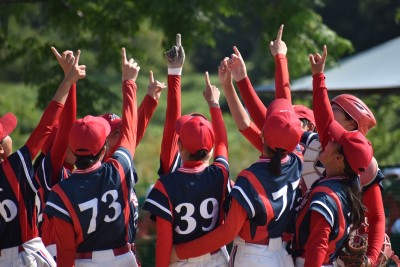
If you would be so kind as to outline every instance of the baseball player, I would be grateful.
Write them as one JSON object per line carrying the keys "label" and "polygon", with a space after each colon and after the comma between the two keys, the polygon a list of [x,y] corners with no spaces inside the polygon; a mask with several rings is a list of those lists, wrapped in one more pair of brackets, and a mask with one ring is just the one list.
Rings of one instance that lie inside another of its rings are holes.
{"label": "baseball player", "polygon": [[106,152],[106,139],[110,131],[110,126],[104,118],[88,116],[76,121],[69,132],[69,144],[72,151],[76,156],[76,169],[69,178],[61,182],[52,188],[44,212],[52,216],[56,233],[57,255],[57,263],[61,266],[74,266],[74,264],[81,266],[137,266],[135,258],[128,243],[129,213],[129,194],[132,188],[137,181],[137,177],[132,159],[134,155],[137,131],[136,80],[140,68],[132,58],[128,61],[126,57],[125,48],[122,48],[123,111],[121,130],[121,138],[113,155],[103,163],[100,163]]}
{"label": "baseball player", "polygon": [[[292,153],[298,144],[301,135],[300,122],[295,114],[291,103],[285,99],[278,99],[273,101],[269,107],[266,120],[262,134],[264,149],[263,153],[259,160],[239,174],[230,194],[231,204],[227,217],[224,223],[208,234],[194,241],[176,246],[176,253],[179,258],[193,257],[214,250],[220,246],[229,243],[234,239],[230,260],[230,266],[293,266],[293,260],[284,247],[281,237],[289,223],[294,220],[294,209],[293,204],[300,178],[302,165],[301,159],[296,153]],[[286,138],[281,138],[282,134]]]}
{"label": "baseball player", "polygon": [[[212,122],[207,121],[204,116],[185,115],[180,117],[175,124],[175,130],[179,137],[179,150],[183,165],[179,169],[160,178],[156,183],[146,199],[143,209],[151,212],[156,218],[157,239],[156,250],[156,267],[169,266],[171,251],[173,244],[180,244],[197,238],[205,234],[221,224],[224,218],[223,203],[226,195],[230,190],[227,141],[227,136],[219,104],[219,90],[210,83],[207,71],[206,73],[206,87],[204,96],[210,108]],[[176,266],[228,266],[228,255],[225,247],[222,245],[210,253],[205,253],[199,257],[186,260],[177,264]],[[207,162],[214,147],[214,163],[209,166]]]}
{"label": "baseball player", "polygon": [[[311,188],[305,195],[296,220],[296,230],[293,254],[296,258],[296,267],[307,266],[332,266],[337,257],[341,247],[345,241],[350,230],[357,229],[364,220],[364,213],[359,184],[358,175],[366,170],[372,158],[373,152],[371,143],[358,131],[347,131],[334,117],[334,112],[331,108],[323,76],[323,72],[327,53],[326,47],[324,47],[324,53],[321,57],[319,54],[310,55],[310,59],[313,76],[313,104],[317,128],[323,149],[318,158],[325,167],[325,176],[313,184]],[[365,257],[365,266],[370,266],[369,260]]]}
{"label": "baseball player", "polygon": [[0,120],[1,126],[1,163],[0,165],[2,176],[0,184],[0,201],[1,205],[0,220],[0,266],[55,266],[55,262],[44,247],[42,242],[38,235],[38,231],[36,222],[35,199],[35,195],[39,186],[33,178],[33,174],[32,160],[40,150],[50,133],[53,126],[57,121],[65,103],[71,85],[86,75],[85,66],[79,64],[79,59],[80,51],[75,59],[69,61],[70,69],[71,70],[61,83],[55,95],[45,111],[38,125],[23,147],[12,154],[12,141],[9,135],[14,129],[17,122],[15,116],[10,113],[5,115]]}

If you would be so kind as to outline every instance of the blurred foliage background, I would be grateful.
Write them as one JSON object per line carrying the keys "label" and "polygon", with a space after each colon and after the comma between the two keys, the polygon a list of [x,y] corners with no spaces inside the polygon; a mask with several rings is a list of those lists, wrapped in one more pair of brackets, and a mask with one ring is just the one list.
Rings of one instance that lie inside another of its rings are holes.
{"label": "blurred foliage background", "polygon": [[[37,1],[0,0],[0,114],[10,111],[15,113],[19,120],[17,130],[12,134],[15,149],[22,146],[38,121],[41,114],[64,76],[49,47],[54,46],[60,51],[82,49],[81,63],[87,65],[87,78],[78,82],[78,116],[101,114],[107,112],[121,113],[120,50],[125,46],[129,57],[133,57],[140,63],[138,102],[146,93],[149,70],[153,70],[156,79],[166,82],[167,68],[163,53],[175,44],[176,33],[181,33],[186,56],[182,79],[182,113],[195,111],[209,114],[206,103],[201,99],[204,86],[204,71],[210,71],[212,82],[218,86],[217,67],[222,58],[231,54],[233,45],[238,47],[246,62],[248,73],[254,85],[273,82],[274,63],[267,44],[275,38],[279,24],[285,24],[283,39],[288,47],[288,56],[291,79],[310,74],[308,53],[321,50],[323,43],[329,46],[329,67],[334,66],[338,60],[399,36],[400,2],[393,0],[353,0],[344,2],[331,0],[292,0],[280,1],[250,0],[246,1],[232,0],[194,0],[178,1],[174,0],[136,1],[114,0],[83,1],[77,0]],[[378,121],[378,126],[367,135],[374,145],[375,155],[381,165],[400,165],[400,150],[394,149],[399,145],[400,129],[400,96],[392,95],[373,94],[360,97],[370,106]],[[155,181],[158,168],[161,137],[165,115],[166,92],[163,92],[156,112],[138,149],[135,159],[140,181],[137,188],[142,201],[149,185]],[[244,139],[237,130],[231,118],[222,93],[221,100],[228,132],[230,165],[233,180],[238,172],[257,159],[258,154]],[[311,105],[311,93],[296,95],[292,102]],[[274,96],[260,95],[267,105]]]}

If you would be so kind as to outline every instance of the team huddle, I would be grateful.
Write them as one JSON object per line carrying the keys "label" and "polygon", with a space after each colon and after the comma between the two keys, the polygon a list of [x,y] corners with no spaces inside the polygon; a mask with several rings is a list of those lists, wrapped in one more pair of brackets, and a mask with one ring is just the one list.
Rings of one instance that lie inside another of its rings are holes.
{"label": "team huddle", "polygon": [[[122,47],[122,117],[114,114],[76,118],[76,83],[86,77],[86,67],[79,64],[80,52],[52,50],[65,75],[54,96],[45,110],[39,123],[22,148],[13,152],[11,134],[18,124],[12,112],[0,117],[0,266],[142,266],[136,256],[135,238],[138,221],[138,203],[134,187],[138,180],[134,164],[135,152],[156,109],[162,89],[167,88],[167,103],[160,157],[159,178],[147,196],[143,207],[155,222],[157,234],[155,255],[157,267],[172,266],[269,266],[273,267],[330,266],[385,266],[389,258],[396,260],[385,233],[385,218],[381,193],[383,176],[373,155],[373,147],[365,135],[377,124],[373,114],[363,101],[352,95],[344,94],[329,100],[324,73],[328,49],[324,46],[322,55],[317,53],[309,55],[313,79],[313,110],[303,105],[292,105],[286,45],[282,40],[283,24],[275,40],[270,42],[269,49],[275,60],[275,100],[265,106],[256,93],[248,76],[245,63],[237,47],[232,55],[223,59],[218,66],[218,77],[232,116],[239,131],[261,155],[255,162],[234,177],[229,176],[228,138],[220,107],[220,91],[210,80],[206,71],[204,98],[209,107],[211,120],[201,113],[181,114],[181,77],[185,56],[180,34],[171,50],[165,52],[168,70],[168,85],[155,80],[152,71],[147,93],[138,107],[136,96],[136,81],[140,68],[133,58],[128,58]],[[244,104],[240,101],[234,83],[238,89]],[[225,247],[232,243],[230,251]]]}

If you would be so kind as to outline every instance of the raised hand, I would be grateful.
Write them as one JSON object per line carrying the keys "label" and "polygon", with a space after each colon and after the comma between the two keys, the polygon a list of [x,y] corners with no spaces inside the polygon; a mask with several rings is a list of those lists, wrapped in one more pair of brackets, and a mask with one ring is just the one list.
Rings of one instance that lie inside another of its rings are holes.
{"label": "raised hand", "polygon": [[51,49],[54,55],[62,68],[64,72],[64,75],[66,75],[69,73],[70,69],[72,66],[71,64],[75,59],[73,52],[74,51],[67,50],[62,53],[62,55],[60,55],[56,48],[52,46]]}
{"label": "raised hand", "polygon": [[209,107],[219,107],[219,102],[220,92],[218,88],[214,85],[211,84],[210,81],[208,72],[206,70],[205,75],[205,77],[206,87],[203,93],[203,95],[208,104]]}
{"label": "raised hand", "polygon": [[227,65],[228,63],[229,58],[227,57],[225,57],[220,63],[220,64],[218,67],[218,72],[220,84],[225,88],[231,85],[232,81],[232,76],[230,71],[229,70]]}
{"label": "raised hand", "polygon": [[82,51],[78,50],[76,56],[77,57],[73,57],[72,56],[73,60],[67,60],[64,66],[68,71],[65,76],[65,79],[67,79],[74,83],[75,82],[86,77],[86,66],[84,65],[79,65],[79,61],[81,52]]}
{"label": "raised hand", "polygon": [[165,83],[162,83],[156,80],[155,82],[154,78],[153,73],[150,69],[149,80],[150,80],[147,93],[153,98],[158,101],[161,95],[161,93],[162,89],[166,88],[166,87]]}
{"label": "raised hand", "polygon": [[136,81],[140,68],[140,66],[135,62],[133,58],[130,58],[129,61],[127,60],[125,48],[122,48],[122,54],[121,52],[122,58],[122,81],[129,80],[131,80]]}
{"label": "raised hand", "polygon": [[313,54],[315,55],[310,54],[309,57],[310,62],[311,66],[311,70],[313,75],[316,74],[325,72],[324,71],[324,69],[327,56],[327,47],[325,44],[323,47],[323,54],[322,56],[318,53]]}
{"label": "raised hand", "polygon": [[167,64],[168,68],[182,68],[183,65],[185,60],[185,53],[183,48],[181,44],[181,35],[178,33],[176,36],[176,45],[175,45],[169,50],[164,53],[167,60]]}
{"label": "raised hand", "polygon": [[232,75],[233,79],[237,82],[238,82],[246,77],[247,77],[247,72],[245,64],[243,59],[239,51],[235,45],[233,48],[234,52],[235,53],[231,55],[231,57],[227,62],[227,64],[228,68]]}
{"label": "raised hand", "polygon": [[272,54],[274,57],[279,54],[287,55],[287,47],[285,43],[285,42],[282,41],[282,37],[284,25],[282,24],[279,28],[277,35],[277,37],[275,41],[271,41],[269,45],[270,50]]}

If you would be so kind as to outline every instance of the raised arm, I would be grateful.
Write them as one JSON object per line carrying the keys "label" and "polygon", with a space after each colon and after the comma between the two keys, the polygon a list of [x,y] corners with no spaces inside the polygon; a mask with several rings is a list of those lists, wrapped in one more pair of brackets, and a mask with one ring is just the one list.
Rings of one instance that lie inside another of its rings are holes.
{"label": "raised arm", "polygon": [[122,48],[122,64],[123,100],[122,119],[120,143],[117,147],[121,146],[129,150],[133,158],[135,152],[137,132],[137,123],[138,121],[137,114],[136,91],[137,87],[135,82],[139,72],[140,68],[133,58],[127,59],[126,54],[125,48]]}
{"label": "raised arm", "polygon": [[138,125],[137,127],[138,131],[137,133],[136,148],[144,135],[148,125],[155,111],[158,104],[158,100],[160,99],[161,91],[166,87],[164,83],[154,80],[153,72],[150,70],[149,78],[150,82],[147,90],[147,94],[145,96],[138,109]]}
{"label": "raised arm", "polygon": [[176,45],[172,47],[169,51],[165,52],[165,56],[167,60],[168,72],[168,83],[167,106],[161,149],[160,158],[160,165],[159,175],[164,175],[170,171],[178,152],[178,136],[175,132],[175,122],[181,115],[181,75],[185,57],[185,53],[181,43],[181,35],[177,33],[176,40]]}
{"label": "raised arm", "polygon": [[51,131],[54,124],[58,119],[62,110],[68,95],[69,90],[71,87],[77,80],[82,79],[86,76],[86,65],[79,65],[80,50],[78,50],[76,57],[72,57],[68,62],[69,68],[70,70],[61,83],[58,88],[52,100],[44,112],[40,121],[38,125],[30,136],[26,143],[29,150],[32,158],[34,158],[41,148],[46,140]]}
{"label": "raised arm", "polygon": [[262,153],[263,147],[262,141],[260,137],[260,131],[251,121],[238,96],[235,90],[234,86],[232,82],[232,76],[227,66],[228,59],[230,58],[226,58],[221,61],[218,69],[219,79],[224,91],[227,102],[232,116],[240,132],[247,138],[249,142]]}
{"label": "raised arm", "polygon": [[269,47],[272,55],[273,55],[275,62],[275,97],[276,99],[280,98],[284,98],[291,101],[291,96],[289,78],[289,73],[287,60],[286,56],[287,52],[287,47],[284,41],[282,41],[282,37],[284,25],[282,24],[278,31],[276,40],[270,42]]}
{"label": "raised arm", "polygon": [[331,123],[334,119],[334,117],[328,95],[327,89],[325,83],[324,69],[327,55],[327,48],[328,47],[324,46],[323,51],[323,56],[317,53],[313,55],[309,55],[310,63],[313,76],[313,106],[315,118],[317,129],[321,143],[322,147],[325,147],[328,140],[329,133],[328,128]]}
{"label": "raised arm", "polygon": [[236,82],[246,107],[251,117],[259,129],[262,129],[265,120],[266,114],[267,109],[257,95],[255,91],[247,74],[246,66],[242,57],[239,51],[235,45],[233,48],[234,52],[231,56],[227,63],[228,68],[231,73],[233,78]]}
{"label": "raised arm", "polygon": [[224,122],[222,116],[222,114],[219,103],[220,92],[218,88],[210,83],[209,75],[208,72],[205,72],[205,77],[206,87],[203,93],[203,95],[210,109],[212,120],[212,124],[214,132],[215,139],[214,150],[214,158],[221,156],[228,160],[228,143],[226,130]]}

